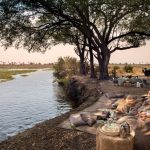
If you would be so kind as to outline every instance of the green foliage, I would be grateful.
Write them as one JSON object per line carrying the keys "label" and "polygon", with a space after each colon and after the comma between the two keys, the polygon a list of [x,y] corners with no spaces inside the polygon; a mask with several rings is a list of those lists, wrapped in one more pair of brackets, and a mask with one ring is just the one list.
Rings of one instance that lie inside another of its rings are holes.
{"label": "green foliage", "polygon": [[65,57],[63,58],[62,57],[58,58],[58,61],[54,64],[54,68],[55,72],[54,73],[57,77],[61,79],[61,78],[70,77],[73,75],[75,75],[79,73],[79,63],[76,58],[70,57]]}
{"label": "green foliage", "polygon": [[133,71],[133,66],[131,65],[125,65],[124,68],[123,68],[126,73],[132,73]]}

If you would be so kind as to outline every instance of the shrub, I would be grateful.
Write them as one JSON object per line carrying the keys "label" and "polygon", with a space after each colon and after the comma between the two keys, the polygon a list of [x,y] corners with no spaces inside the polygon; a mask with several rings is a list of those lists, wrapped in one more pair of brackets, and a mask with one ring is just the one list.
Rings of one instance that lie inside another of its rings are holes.
{"label": "shrub", "polygon": [[67,77],[72,77],[70,76],[78,74],[79,70],[79,63],[76,58],[70,57],[63,57],[65,58],[60,57],[59,59],[58,57],[58,61],[54,64],[54,67],[53,67],[55,71],[54,74],[56,77],[61,79]]}
{"label": "shrub", "polygon": [[113,70],[117,70],[121,68],[119,66],[115,66],[114,65]]}
{"label": "shrub", "polygon": [[53,67],[55,71],[55,75],[56,75],[60,74],[58,73],[64,70],[64,63],[65,63],[63,58],[61,57],[59,58],[58,59],[58,60],[54,65]]}
{"label": "shrub", "polygon": [[58,82],[58,84],[66,88],[67,88],[70,80],[69,78],[62,78],[64,79],[59,79]]}
{"label": "shrub", "polygon": [[133,66],[131,65],[125,65],[124,68],[123,68],[126,73],[132,73],[133,71]]}

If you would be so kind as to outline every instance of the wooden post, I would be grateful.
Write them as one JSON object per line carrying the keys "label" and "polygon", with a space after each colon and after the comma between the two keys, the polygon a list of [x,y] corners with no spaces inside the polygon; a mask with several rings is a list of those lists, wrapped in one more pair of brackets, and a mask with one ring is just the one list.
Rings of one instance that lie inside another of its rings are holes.
{"label": "wooden post", "polygon": [[132,133],[134,134],[126,138],[121,138],[118,136],[110,136],[106,135],[100,131],[100,126],[97,130],[96,135],[96,150],[133,150],[134,142],[135,133]]}

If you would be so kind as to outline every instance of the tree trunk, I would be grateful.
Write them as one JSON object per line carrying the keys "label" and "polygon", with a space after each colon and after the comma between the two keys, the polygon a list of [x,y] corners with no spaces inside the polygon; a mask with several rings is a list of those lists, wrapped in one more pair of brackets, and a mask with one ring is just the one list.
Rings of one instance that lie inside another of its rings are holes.
{"label": "tree trunk", "polygon": [[99,70],[99,79],[101,80],[105,80],[109,79],[108,66],[110,58],[110,54],[108,53],[107,53],[100,55],[98,52],[98,56]]}
{"label": "tree trunk", "polygon": [[80,58],[80,74],[82,75],[86,75],[86,67],[84,62],[85,61]]}
{"label": "tree trunk", "polygon": [[96,78],[95,70],[94,66],[94,62],[93,51],[92,49],[90,39],[89,41],[89,45],[90,59],[90,77],[92,78]]}

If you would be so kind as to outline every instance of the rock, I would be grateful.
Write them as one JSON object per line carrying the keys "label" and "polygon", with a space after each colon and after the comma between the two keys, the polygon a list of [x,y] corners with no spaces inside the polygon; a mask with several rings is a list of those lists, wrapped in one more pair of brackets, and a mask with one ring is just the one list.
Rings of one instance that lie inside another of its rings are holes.
{"label": "rock", "polygon": [[91,126],[96,123],[97,117],[96,115],[89,113],[81,113],[80,115],[83,121],[85,122],[90,126]]}
{"label": "rock", "polygon": [[107,93],[105,94],[106,96],[107,97],[112,99],[113,98],[123,98],[125,95],[121,93],[116,93],[118,94],[114,93]]}
{"label": "rock", "polygon": [[69,120],[71,124],[72,125],[78,127],[76,126],[86,125],[86,122],[83,121],[80,115],[81,114],[72,114],[71,116],[70,114]]}

